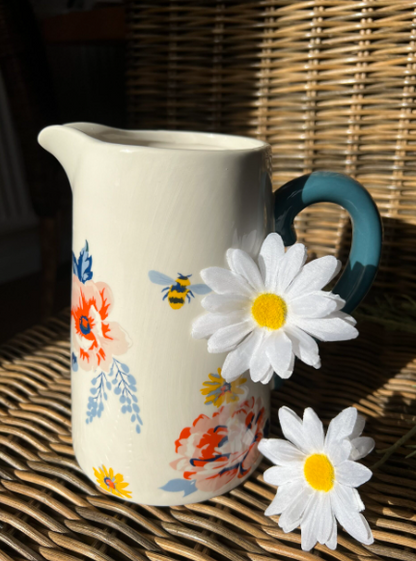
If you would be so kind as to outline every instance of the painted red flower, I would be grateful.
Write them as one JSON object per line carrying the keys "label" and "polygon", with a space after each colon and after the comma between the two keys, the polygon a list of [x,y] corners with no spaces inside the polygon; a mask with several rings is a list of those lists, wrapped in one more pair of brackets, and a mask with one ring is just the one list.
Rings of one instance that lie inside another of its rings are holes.
{"label": "painted red flower", "polygon": [[98,368],[107,371],[111,365],[113,355],[122,355],[128,350],[128,344],[125,333],[118,323],[108,321],[113,302],[112,291],[106,283],[89,280],[83,283],[74,274],[72,289],[72,302],[71,317],[73,350],[78,358],[80,367],[87,371]]}
{"label": "painted red flower", "polygon": [[196,488],[203,491],[216,492],[236,478],[242,478],[246,476],[260,455],[258,451],[258,443],[263,436],[267,436],[268,428],[268,423],[261,398],[256,400],[252,397],[237,408],[231,404],[222,407],[210,417],[202,414],[193,422],[192,426],[184,428],[175,443],[177,455],[181,456],[169,465],[175,469],[182,472],[184,478],[195,482]]}

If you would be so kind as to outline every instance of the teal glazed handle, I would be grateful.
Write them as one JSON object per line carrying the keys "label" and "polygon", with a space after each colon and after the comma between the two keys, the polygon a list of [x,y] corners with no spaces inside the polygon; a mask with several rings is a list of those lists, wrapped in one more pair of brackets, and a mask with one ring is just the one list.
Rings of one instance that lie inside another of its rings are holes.
{"label": "teal glazed handle", "polygon": [[347,210],[351,216],[353,231],[352,243],[348,261],[343,273],[333,290],[346,301],[343,311],[350,313],[356,308],[368,291],[375,277],[380,261],[382,242],[382,228],[380,216],[377,207],[367,190],[355,180],[343,174],[325,171],[319,171],[294,179],[283,186],[275,193],[275,224],[276,230],[282,237],[285,245],[291,245],[296,242],[296,236],[294,228],[294,220],[297,214],[308,206],[316,203],[327,202],[338,204]]}

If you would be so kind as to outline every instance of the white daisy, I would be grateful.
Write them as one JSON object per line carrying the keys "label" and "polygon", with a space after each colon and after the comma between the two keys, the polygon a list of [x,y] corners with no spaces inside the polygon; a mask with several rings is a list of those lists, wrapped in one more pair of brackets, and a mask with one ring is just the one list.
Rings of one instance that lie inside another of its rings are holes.
{"label": "white daisy", "polygon": [[323,341],[348,340],[358,336],[353,317],[340,311],[346,302],[338,296],[321,290],[339,273],[341,264],[334,256],[326,256],[312,261],[305,265],[307,248],[302,244],[295,244],[286,251],[281,236],[275,233],[268,235],[262,245],[258,259],[259,267],[245,251],[238,249],[228,249],[227,259],[230,270],[212,266],[201,271],[201,278],[214,291],[202,300],[203,307],[209,312],[195,321],[192,328],[193,338],[208,338],[208,351],[212,353],[229,352],[222,368],[222,375],[229,382],[235,380],[249,368],[252,381],[269,383],[274,371],[282,378],[289,378],[293,371],[295,356],[307,364],[316,368],[320,367],[319,348],[314,338]]}
{"label": "white daisy", "polygon": [[283,407],[278,411],[283,434],[290,442],[279,439],[262,439],[259,445],[259,451],[276,465],[265,471],[264,480],[268,483],[278,486],[277,494],[266,511],[266,515],[280,515],[279,526],[287,533],[300,526],[302,549],[308,551],[315,546],[316,542],[327,545],[331,549],[335,549],[337,544],[337,520],[350,535],[362,543],[368,545],[374,542],[371,530],[366,520],[360,512],[365,509],[356,488],[371,478],[372,472],[366,467],[353,461],[368,454],[374,448],[374,439],[360,436],[365,422],[354,407],[347,408],[331,421],[325,438],[323,424],[311,408],[305,409],[303,421],[289,408]]}

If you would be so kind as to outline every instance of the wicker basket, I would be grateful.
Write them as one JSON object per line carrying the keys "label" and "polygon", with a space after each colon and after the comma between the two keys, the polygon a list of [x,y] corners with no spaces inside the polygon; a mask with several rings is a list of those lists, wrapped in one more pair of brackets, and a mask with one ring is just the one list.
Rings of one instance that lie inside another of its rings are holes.
{"label": "wicker basket", "polygon": [[[154,0],[150,1],[130,0],[128,13],[129,35],[128,90],[130,123],[131,127],[206,130],[248,135],[265,140],[273,146],[274,182],[276,188],[296,176],[319,169],[328,169],[353,175],[368,188],[376,201],[383,217],[385,236],[384,253],[376,284],[379,294],[388,288],[390,295],[416,297],[416,128],[415,109],[416,59],[415,2],[407,0],[239,0]],[[346,212],[330,204],[322,204],[306,209],[297,220],[298,239],[318,255],[332,253],[345,261],[350,241],[350,224]]]}

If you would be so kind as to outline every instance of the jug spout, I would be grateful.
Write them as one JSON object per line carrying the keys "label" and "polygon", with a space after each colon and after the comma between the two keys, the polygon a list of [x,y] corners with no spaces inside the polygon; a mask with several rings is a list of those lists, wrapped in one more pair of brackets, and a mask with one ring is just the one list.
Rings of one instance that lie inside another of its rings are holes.
{"label": "jug spout", "polygon": [[38,134],[38,142],[42,147],[56,157],[63,167],[68,177],[71,187],[73,187],[73,181],[80,157],[84,147],[84,144],[87,138],[85,134],[76,128],[69,125],[53,125],[45,128]]}

